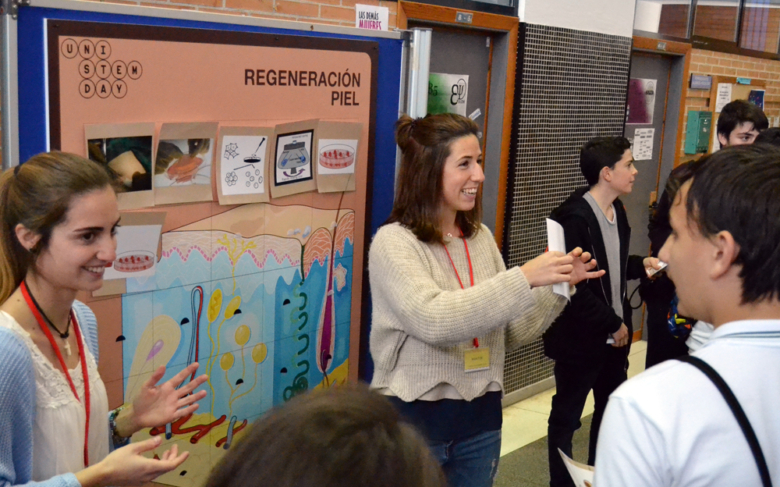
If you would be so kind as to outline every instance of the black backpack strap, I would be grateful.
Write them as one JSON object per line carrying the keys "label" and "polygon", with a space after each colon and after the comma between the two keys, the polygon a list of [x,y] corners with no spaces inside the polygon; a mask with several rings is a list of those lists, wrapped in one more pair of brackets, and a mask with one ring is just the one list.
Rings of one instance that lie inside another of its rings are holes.
{"label": "black backpack strap", "polygon": [[733,413],[738,422],[749,445],[757,465],[763,485],[765,487],[772,487],[772,484],[767,464],[756,435],[744,411],[730,388],[721,376],[708,364],[695,356],[689,356],[678,357],[677,360],[688,363],[694,366],[704,373],[714,384],[723,396]]}

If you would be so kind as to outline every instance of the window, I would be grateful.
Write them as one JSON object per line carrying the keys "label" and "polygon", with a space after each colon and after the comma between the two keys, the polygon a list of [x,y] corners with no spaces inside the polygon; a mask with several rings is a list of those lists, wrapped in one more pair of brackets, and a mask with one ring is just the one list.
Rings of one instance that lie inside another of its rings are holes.
{"label": "window", "polygon": [[778,37],[780,37],[780,0],[750,0],[745,3],[742,13],[742,22],[740,46],[744,48],[758,51],[778,53]]}
{"label": "window", "polygon": [[697,1],[694,24],[693,35],[698,36],[734,42],[736,35],[737,25],[736,23],[740,4],[740,0],[715,0],[703,1]]}
{"label": "window", "polygon": [[750,56],[780,60],[780,0],[635,0],[635,9],[634,30],[641,36],[691,39],[695,47]]}
{"label": "window", "polygon": [[683,38],[688,38],[688,27],[690,15],[691,0],[638,0],[636,4],[634,29],[643,31],[656,33],[669,36]]}

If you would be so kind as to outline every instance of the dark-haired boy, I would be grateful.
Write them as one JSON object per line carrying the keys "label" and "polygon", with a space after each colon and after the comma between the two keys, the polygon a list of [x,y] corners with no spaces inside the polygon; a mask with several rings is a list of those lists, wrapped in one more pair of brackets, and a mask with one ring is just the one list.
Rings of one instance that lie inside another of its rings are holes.
{"label": "dark-haired boy", "polygon": [[[747,147],[736,147],[717,152],[696,165],[676,196],[670,213],[673,232],[660,251],[660,258],[669,263],[668,274],[677,287],[680,313],[714,324],[715,330],[710,340],[692,356],[704,361],[720,375],[733,393],[751,426],[775,486],[780,480],[780,417],[777,405],[780,399],[780,255],[776,242],[780,241],[780,199],[776,198],[780,182],[780,149],[769,145],[757,144]],[[731,486],[770,485],[761,481],[757,461],[730,407],[712,381],[691,365],[672,360],[654,367],[627,382],[612,395],[602,425],[595,476],[598,487]]]}
{"label": "dark-haired boy", "polygon": [[725,105],[721,111],[717,123],[717,135],[720,146],[724,148],[730,146],[752,144],[760,132],[768,128],[768,120],[761,108],[745,100],[735,100]]}
{"label": "dark-haired boy", "polygon": [[550,215],[564,227],[567,250],[579,247],[590,252],[605,272],[603,278],[580,282],[570,303],[543,337],[545,354],[556,361],[554,369],[557,390],[552,402],[552,409],[548,422],[548,440],[551,487],[574,486],[558,452],[558,448],[571,457],[573,433],[581,426],[580,419],[589,391],[594,391],[595,407],[591,426],[588,463],[593,465],[600,422],[609,396],[626,378],[629,346],[632,335],[631,310],[626,297],[626,280],[639,278],[645,274],[645,268],[658,260],[628,255],[630,230],[624,206],[618,198],[631,192],[637,172],[628,140],[623,137],[601,137],[590,140],[582,147],[579,166],[589,186],[577,190]]}
{"label": "dark-haired boy", "polygon": [[[712,331],[712,326],[704,322],[697,322],[687,342],[672,336],[667,325],[667,318],[675,292],[674,285],[664,274],[644,288],[643,297],[647,305],[647,327],[648,331],[646,359],[646,369],[666,360],[686,355],[689,348],[696,350],[707,340]],[[767,117],[759,107],[744,100],[736,100],[724,106],[717,121],[717,136],[721,147],[753,144],[761,132],[767,129],[768,123]],[[661,247],[671,232],[669,221],[669,210],[672,202],[668,191],[664,191],[659,200],[657,207],[650,220],[648,227],[648,233],[651,243],[651,255],[657,256]],[[677,172],[686,171],[685,167],[679,166],[673,170],[668,179],[674,179]]]}

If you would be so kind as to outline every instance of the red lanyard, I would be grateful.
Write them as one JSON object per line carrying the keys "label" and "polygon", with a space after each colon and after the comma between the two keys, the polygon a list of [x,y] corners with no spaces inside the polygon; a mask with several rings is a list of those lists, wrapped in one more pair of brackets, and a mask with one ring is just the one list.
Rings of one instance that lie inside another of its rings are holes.
{"label": "red lanyard", "polygon": [[86,413],[85,432],[84,455],[84,467],[89,466],[88,445],[91,404],[90,397],[90,387],[85,352],[82,342],[82,336],[78,324],[72,311],[71,310],[70,316],[77,341],[84,385],[84,402],[80,399],[75,386],[60,350],[43,318],[37,308],[34,304],[27,288],[26,283],[22,282],[21,289],[24,298],[42,330],[46,336],[55,352],[63,372],[67,379],[74,396],[85,406]]}
{"label": "red lanyard", "polygon": [[[466,239],[462,238],[464,245],[469,267],[470,286],[473,287],[474,285],[474,280],[472,264],[468,247]],[[444,247],[450,261],[459,283],[462,289],[464,289],[461,279],[450,254],[445,244]],[[475,348],[479,348],[479,343],[478,338],[474,338],[473,343]],[[463,234],[461,230],[461,238]]]}

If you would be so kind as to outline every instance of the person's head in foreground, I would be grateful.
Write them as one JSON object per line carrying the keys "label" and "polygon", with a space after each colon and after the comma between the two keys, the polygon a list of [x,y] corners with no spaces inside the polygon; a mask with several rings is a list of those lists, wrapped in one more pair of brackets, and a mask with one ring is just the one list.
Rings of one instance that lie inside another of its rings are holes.
{"label": "person's head in foreground", "polygon": [[753,143],[760,132],[768,128],[768,120],[761,108],[745,100],[735,100],[724,106],[719,116],[717,123],[717,134],[721,147],[725,147],[739,145],[748,145]]}
{"label": "person's head in foreground", "polygon": [[630,148],[630,143],[625,137],[596,137],[585,143],[580,152],[580,169],[588,184],[592,188],[596,185],[617,197],[628,194],[632,191],[634,181],[637,171],[634,165],[634,160]]}
{"label": "person's head in foreground", "polygon": [[402,421],[388,400],[360,385],[348,385],[324,391],[316,391],[295,397],[288,403],[271,411],[268,415],[255,422],[246,436],[228,452],[209,477],[206,487],[243,487],[262,486],[285,487],[342,487],[365,486],[388,487],[445,487],[446,481],[438,464],[431,455],[424,439],[412,426]]}
{"label": "person's head in foreground", "polygon": [[780,148],[762,144],[724,149],[702,159],[695,167],[689,180],[682,184],[670,211],[672,233],[659,253],[659,258],[669,264],[667,272],[676,285],[679,298],[679,312],[717,326],[739,318],[744,314],[735,312],[740,309],[750,312],[777,305],[780,298],[780,165]]}
{"label": "person's head in foreground", "polygon": [[477,233],[481,223],[481,199],[478,193],[484,178],[477,124],[469,118],[455,114],[438,114],[414,119],[405,114],[396,123],[396,141],[403,155],[398,177],[396,196],[389,223],[398,222],[412,230],[419,240],[426,242],[442,242],[444,232],[454,222],[467,238]]}
{"label": "person's head in foreground", "polygon": [[780,128],[776,127],[774,128],[770,128],[761,132],[755,139],[754,143],[769,144],[780,147]]}

